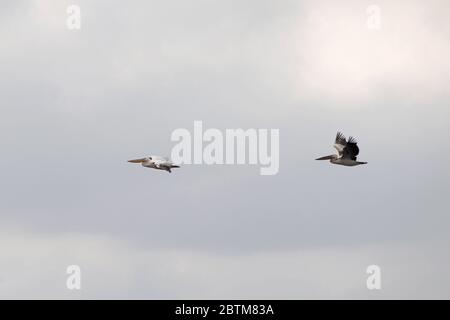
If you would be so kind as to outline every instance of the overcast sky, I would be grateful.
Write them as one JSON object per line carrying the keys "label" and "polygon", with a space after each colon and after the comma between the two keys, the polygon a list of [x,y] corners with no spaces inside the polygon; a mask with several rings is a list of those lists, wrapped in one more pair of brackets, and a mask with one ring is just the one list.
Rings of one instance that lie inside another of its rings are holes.
{"label": "overcast sky", "polygon": [[[40,0],[4,1],[0,1],[0,177],[0,298],[187,298],[290,298],[450,298],[450,233],[450,167],[450,26],[448,1],[294,1],[254,0],[240,1],[180,0],[158,1],[80,0],[62,1]],[[170,133],[179,127],[193,131],[193,121],[202,120],[204,128],[272,128],[280,130],[280,173],[261,177],[258,165],[185,165],[170,174],[130,164],[125,160],[150,155],[171,155]],[[358,138],[361,159],[369,165],[348,168],[313,160],[332,153],[334,136],[338,130]],[[73,292],[66,288],[66,266],[78,264],[82,271],[82,290]],[[381,266],[382,290],[369,291],[366,287],[366,267],[373,264]],[[66,7],[72,3],[81,7],[81,30],[68,30]],[[375,4],[381,9],[381,30],[367,28],[367,6]]]}

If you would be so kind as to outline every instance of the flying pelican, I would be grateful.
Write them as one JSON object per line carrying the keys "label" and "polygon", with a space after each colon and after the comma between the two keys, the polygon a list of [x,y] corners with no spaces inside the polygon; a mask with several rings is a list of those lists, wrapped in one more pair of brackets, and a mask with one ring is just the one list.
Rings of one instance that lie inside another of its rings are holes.
{"label": "flying pelican", "polygon": [[357,161],[357,156],[359,153],[359,149],[356,141],[353,137],[349,137],[347,142],[345,137],[342,133],[338,132],[336,136],[334,147],[338,150],[338,155],[335,154],[318,158],[315,160],[330,160],[331,163],[340,165],[349,166],[354,166],[363,164],[367,164],[367,162],[361,162]]}
{"label": "flying pelican", "polygon": [[172,168],[178,168],[181,166],[176,165],[171,161],[168,158],[159,156],[151,156],[143,158],[140,159],[128,160],[128,162],[135,163],[141,163],[142,166],[149,168],[153,168],[155,169],[168,171],[170,173]]}

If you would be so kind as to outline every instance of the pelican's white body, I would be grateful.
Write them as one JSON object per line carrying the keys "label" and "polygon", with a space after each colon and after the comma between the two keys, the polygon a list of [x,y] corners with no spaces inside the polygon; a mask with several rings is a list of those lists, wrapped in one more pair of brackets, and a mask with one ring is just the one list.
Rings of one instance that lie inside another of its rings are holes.
{"label": "pelican's white body", "polygon": [[356,161],[349,159],[337,158],[339,159],[331,159],[330,162],[334,164],[342,165],[347,166],[354,166],[362,164],[364,164],[364,163]]}
{"label": "pelican's white body", "polygon": [[150,158],[146,158],[145,160],[141,162],[141,165],[145,167],[157,169],[162,169],[162,167],[169,166],[173,165],[173,163],[167,159],[162,157],[152,156]]}
{"label": "pelican's white body", "polygon": [[148,157],[139,159],[131,160],[127,161],[129,162],[136,163],[140,163],[143,167],[161,170],[164,170],[170,172],[172,168],[179,168],[179,166],[174,164],[174,163],[167,158],[159,156],[150,156]]}

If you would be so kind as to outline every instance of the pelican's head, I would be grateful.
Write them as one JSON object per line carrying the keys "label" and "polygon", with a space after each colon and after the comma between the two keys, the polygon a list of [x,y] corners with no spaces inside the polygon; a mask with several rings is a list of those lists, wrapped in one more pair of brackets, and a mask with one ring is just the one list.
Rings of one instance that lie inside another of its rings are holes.
{"label": "pelican's head", "polygon": [[337,159],[337,155],[333,154],[333,155],[326,156],[315,159],[316,160],[330,160],[330,161],[334,159]]}
{"label": "pelican's head", "polygon": [[139,159],[128,160],[128,162],[133,163],[147,163],[152,161],[152,157],[147,157]]}

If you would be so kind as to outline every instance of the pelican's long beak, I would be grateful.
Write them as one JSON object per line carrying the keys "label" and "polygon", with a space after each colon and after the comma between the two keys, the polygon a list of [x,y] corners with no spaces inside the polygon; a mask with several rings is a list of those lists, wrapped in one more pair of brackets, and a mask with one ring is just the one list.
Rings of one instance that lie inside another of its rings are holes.
{"label": "pelican's long beak", "polygon": [[315,159],[316,160],[329,160],[333,158],[333,155],[328,155],[330,156],[326,156]]}
{"label": "pelican's long beak", "polygon": [[141,163],[145,161],[147,159],[143,158],[141,159],[128,160],[128,162],[135,163]]}

